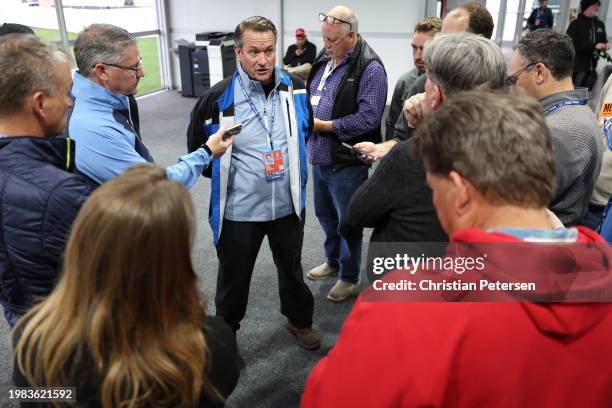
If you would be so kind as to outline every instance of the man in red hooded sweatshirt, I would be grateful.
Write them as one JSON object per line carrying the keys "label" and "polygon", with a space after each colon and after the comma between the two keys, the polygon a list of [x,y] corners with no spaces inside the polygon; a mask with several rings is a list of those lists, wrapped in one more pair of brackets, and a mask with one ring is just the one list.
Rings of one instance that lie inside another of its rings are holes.
{"label": "man in red hooded sweatshirt", "polygon": [[[404,271],[393,271],[362,293],[343,327],[337,344],[314,368],[307,382],[302,400],[303,408],[348,407],[472,407],[476,406],[539,407],[609,407],[612,400],[612,304],[608,303],[612,286],[611,252],[598,235],[584,228],[555,229],[546,209],[554,190],[555,173],[550,134],[541,109],[535,100],[505,94],[471,91],[454,95],[421,124],[415,136],[416,151],[423,159],[438,216],[453,245],[477,246],[486,245],[498,252],[487,260],[492,271],[486,278],[510,282],[530,269],[539,287],[529,294],[507,291],[489,299],[506,302],[414,302],[407,295],[402,302],[391,302],[371,294],[384,283],[399,282],[398,276],[411,276]],[[546,285],[548,270],[538,274],[531,265],[546,264],[572,269],[572,285]],[[478,290],[464,292],[464,300],[485,300],[487,295]],[[581,299],[598,303],[544,302],[548,300]]]}

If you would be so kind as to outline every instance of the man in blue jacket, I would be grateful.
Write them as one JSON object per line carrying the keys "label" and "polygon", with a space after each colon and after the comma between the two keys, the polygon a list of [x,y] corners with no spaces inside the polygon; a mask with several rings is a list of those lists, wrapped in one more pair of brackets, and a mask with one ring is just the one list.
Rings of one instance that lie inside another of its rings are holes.
{"label": "man in blue jacket", "polygon": [[188,147],[191,152],[204,142],[222,125],[242,124],[243,128],[226,154],[214,160],[206,174],[213,179],[209,218],[219,261],[215,302],[217,316],[222,317],[236,332],[246,312],[251,276],[263,237],[267,236],[278,271],[281,313],[288,318],[287,329],[296,336],[300,345],[308,350],[320,348],[320,338],[312,327],[314,300],[310,290],[304,281],[301,264],[307,173],[305,145],[312,125],[311,110],[304,83],[297,77],[275,67],[276,28],[268,18],[256,16],[242,21],[235,30],[236,45],[235,51],[240,64],[234,74],[215,85],[198,101],[192,112],[188,133]]}
{"label": "man in blue jacket", "polygon": [[73,221],[91,189],[81,177],[71,173],[74,168],[74,144],[70,139],[53,137],[63,132],[66,122],[67,111],[73,105],[69,93],[71,84],[70,67],[67,57],[57,49],[42,42],[34,35],[12,34],[0,38],[0,238],[0,298],[6,318],[11,326],[38,300],[49,294],[54,287],[64,247]]}
{"label": "man in blue jacket", "polygon": [[[134,97],[139,81],[144,75],[143,69],[136,40],[131,34],[122,28],[107,24],[92,24],[80,33],[74,45],[74,53],[79,71],[75,73],[72,94],[75,99],[75,106],[69,121],[69,134],[77,143],[76,165],[78,170],[99,185],[136,164],[153,162],[153,158],[142,141],[140,135],[137,106]],[[171,179],[181,182],[189,188],[194,184],[204,169],[208,167],[214,155],[222,155],[232,142],[231,138],[224,142],[220,136],[224,129],[220,129],[215,136],[210,138],[201,146],[192,153],[181,157],[175,165],[166,168],[167,176]]]}

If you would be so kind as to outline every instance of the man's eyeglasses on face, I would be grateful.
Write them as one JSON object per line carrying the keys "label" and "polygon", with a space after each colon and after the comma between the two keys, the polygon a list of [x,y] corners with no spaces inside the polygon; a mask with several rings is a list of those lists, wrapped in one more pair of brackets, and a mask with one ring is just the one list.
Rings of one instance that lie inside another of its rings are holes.
{"label": "man's eyeglasses on face", "polygon": [[325,22],[331,25],[337,23],[341,23],[348,24],[349,28],[352,32],[352,24],[347,21],[340,19],[330,15],[327,15],[323,13],[319,13],[319,18],[320,22]]}
{"label": "man's eyeglasses on face", "polygon": [[142,59],[139,59],[139,63],[135,66],[123,66],[121,65],[108,63],[102,62],[102,64],[113,67],[130,71],[135,74],[136,74],[141,70],[143,69],[143,64]]}
{"label": "man's eyeglasses on face", "polygon": [[521,73],[535,65],[537,64],[535,62],[531,62],[533,63],[530,63],[512,75],[507,77],[507,80],[511,83],[509,84],[515,85]]}

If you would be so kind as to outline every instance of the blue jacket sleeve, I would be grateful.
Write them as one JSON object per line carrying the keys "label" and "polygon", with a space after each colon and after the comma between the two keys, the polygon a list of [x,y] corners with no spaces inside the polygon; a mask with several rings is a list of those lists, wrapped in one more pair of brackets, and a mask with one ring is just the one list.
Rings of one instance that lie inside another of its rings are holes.
{"label": "blue jacket sleeve", "polygon": [[190,189],[194,185],[198,178],[209,165],[213,158],[202,148],[200,148],[191,153],[183,156],[182,156],[176,164],[172,166],[166,167],[166,174],[168,178],[180,182]]}

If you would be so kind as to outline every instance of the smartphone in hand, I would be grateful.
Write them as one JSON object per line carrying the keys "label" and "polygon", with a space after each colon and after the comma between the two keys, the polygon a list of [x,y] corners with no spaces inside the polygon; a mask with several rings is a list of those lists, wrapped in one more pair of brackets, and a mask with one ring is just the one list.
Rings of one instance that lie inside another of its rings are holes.
{"label": "smartphone in hand", "polygon": [[243,125],[242,123],[238,123],[225,131],[222,136],[222,141],[226,141],[232,137],[240,133],[242,129]]}
{"label": "smartphone in hand", "polygon": [[370,159],[374,159],[374,157],[369,153],[362,153],[355,149],[354,146],[352,146],[349,144],[345,142],[341,142],[341,145],[346,148],[349,149],[350,149],[352,155],[356,156],[360,158],[364,157],[368,157]]}

